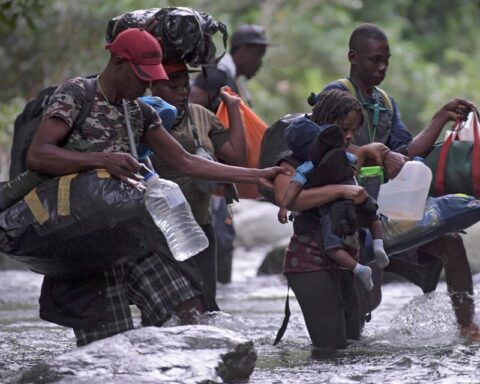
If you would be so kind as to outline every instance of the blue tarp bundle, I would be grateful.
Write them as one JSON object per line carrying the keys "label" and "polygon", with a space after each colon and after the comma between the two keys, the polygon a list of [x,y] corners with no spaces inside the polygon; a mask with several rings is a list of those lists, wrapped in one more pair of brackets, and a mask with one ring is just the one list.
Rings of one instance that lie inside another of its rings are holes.
{"label": "blue tarp bundle", "polygon": [[389,255],[399,253],[406,250],[417,247],[430,241],[441,235],[451,232],[463,230],[480,221],[480,201],[474,197],[461,194],[451,194],[438,197],[428,197],[423,218],[419,221],[408,221],[392,220],[382,216],[385,249]]}

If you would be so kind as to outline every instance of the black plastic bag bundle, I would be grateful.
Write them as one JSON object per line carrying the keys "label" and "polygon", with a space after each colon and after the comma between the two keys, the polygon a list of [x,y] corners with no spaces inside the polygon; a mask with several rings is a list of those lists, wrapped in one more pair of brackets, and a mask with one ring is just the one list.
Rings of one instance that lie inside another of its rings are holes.
{"label": "black plastic bag bundle", "polygon": [[26,264],[34,271],[49,276],[61,277],[91,271],[100,271],[113,265],[138,258],[147,254],[148,250],[141,245],[143,238],[154,232],[159,233],[144,206],[143,193],[127,185],[103,171],[88,171],[74,176],[59,177],[45,181],[12,206],[0,213],[0,252]]}
{"label": "black plastic bag bundle", "polygon": [[216,48],[211,36],[220,31],[223,37],[223,44],[225,50],[228,35],[226,26],[222,22],[216,21],[208,14],[186,7],[167,7],[138,10],[118,16],[110,20],[107,27],[106,36],[107,42],[113,41],[118,34],[128,28],[144,28],[150,30],[149,26],[155,21],[157,21],[156,27],[150,32],[161,41],[164,55],[163,62],[169,62],[184,61],[192,67],[214,65],[222,57],[216,57]]}
{"label": "black plastic bag bundle", "polygon": [[[305,116],[305,114],[299,113],[290,113],[274,123],[266,130],[262,139],[259,158],[259,168],[265,168],[277,165],[282,156],[289,152],[287,144],[284,136],[286,128],[295,121]],[[264,187],[259,187],[259,191],[267,201],[275,204],[275,199],[273,191]]]}
{"label": "black plastic bag bundle", "polygon": [[5,210],[19,200],[35,187],[50,178],[50,176],[28,170],[21,173],[13,179],[0,185],[0,211]]}

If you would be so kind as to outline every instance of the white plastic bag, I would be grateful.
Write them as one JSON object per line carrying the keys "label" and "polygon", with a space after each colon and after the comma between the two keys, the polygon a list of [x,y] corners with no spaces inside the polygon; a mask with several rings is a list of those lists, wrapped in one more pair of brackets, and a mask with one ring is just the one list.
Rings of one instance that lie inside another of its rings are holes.
{"label": "white plastic bag", "polygon": [[[457,131],[457,135],[456,140],[463,141],[474,141],[473,124],[473,112],[472,112],[468,115],[468,119],[463,123],[460,123],[460,127]],[[446,140],[452,133],[452,130],[447,130],[445,137]]]}

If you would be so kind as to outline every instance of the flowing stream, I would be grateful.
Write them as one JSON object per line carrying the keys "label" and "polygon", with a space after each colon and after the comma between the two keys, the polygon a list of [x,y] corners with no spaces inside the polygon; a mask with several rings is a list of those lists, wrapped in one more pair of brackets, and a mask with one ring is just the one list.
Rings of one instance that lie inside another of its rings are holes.
{"label": "flowing stream", "polygon": [[[383,303],[373,313],[371,322],[367,323],[361,340],[352,342],[346,350],[329,356],[319,356],[311,349],[301,313],[295,299],[291,300],[292,317],[282,342],[274,348],[272,343],[278,328],[282,323],[286,289],[285,283],[280,275],[256,277],[256,270],[264,253],[264,249],[257,249],[247,252],[239,248],[235,253],[233,283],[219,286],[218,301],[223,312],[215,316],[207,316],[203,321],[209,324],[234,330],[254,340],[258,355],[257,367],[247,383],[476,383],[480,383],[480,352],[478,343],[465,343],[459,336],[445,286],[442,282],[434,293],[422,296],[420,289],[410,284],[396,283],[383,286]],[[25,271],[0,271],[0,383],[18,383],[22,371],[41,361],[75,348],[75,339],[71,330],[38,319],[38,299],[41,276]],[[475,290],[480,292],[480,277],[476,276]]]}

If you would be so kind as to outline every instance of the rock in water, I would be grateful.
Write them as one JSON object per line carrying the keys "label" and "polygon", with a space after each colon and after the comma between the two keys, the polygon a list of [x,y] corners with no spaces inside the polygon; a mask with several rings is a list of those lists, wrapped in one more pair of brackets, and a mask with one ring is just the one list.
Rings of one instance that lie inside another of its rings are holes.
{"label": "rock in water", "polygon": [[293,227],[292,223],[282,224],[278,222],[277,217],[278,207],[270,203],[244,199],[237,203],[233,204],[234,215],[233,219],[236,233],[236,245],[250,249],[254,247],[281,243],[285,243],[293,233]]}
{"label": "rock in water", "polygon": [[258,276],[262,275],[281,274],[283,271],[283,265],[285,250],[287,246],[285,245],[281,245],[272,248],[266,255],[262,263],[259,267],[257,271]]}
{"label": "rock in water", "polygon": [[25,383],[117,383],[160,383],[164,384],[173,383],[185,384],[202,383],[220,383],[247,379],[253,371],[257,356],[252,342],[232,331],[205,325],[190,325],[166,328],[150,327],[136,329],[98,341],[38,364],[24,374],[20,382]]}

